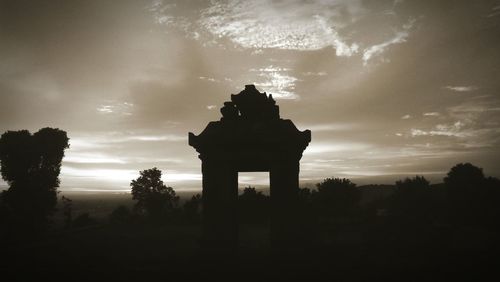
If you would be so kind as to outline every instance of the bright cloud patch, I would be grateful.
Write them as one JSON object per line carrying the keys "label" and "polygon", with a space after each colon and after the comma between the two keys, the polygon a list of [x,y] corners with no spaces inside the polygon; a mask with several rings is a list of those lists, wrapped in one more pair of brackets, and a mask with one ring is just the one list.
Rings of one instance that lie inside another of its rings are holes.
{"label": "bright cloud patch", "polygon": [[296,127],[302,130],[304,129],[308,129],[312,131],[313,132],[322,132],[341,131],[345,131],[359,128],[359,124],[349,123],[341,123],[319,124],[302,124],[298,123],[297,122]]}
{"label": "bright cloud patch", "polygon": [[128,162],[122,158],[101,153],[95,152],[96,153],[88,152],[75,152],[68,150],[67,157],[66,155],[64,159],[64,163],[81,163],[86,164],[84,163],[93,164],[124,164]]}
{"label": "bright cloud patch", "polygon": [[71,150],[92,149],[100,147],[108,147],[114,144],[119,143],[131,142],[140,141],[148,141],[152,142],[157,141],[178,142],[185,141],[187,137],[183,135],[169,134],[143,134],[128,132],[123,133],[121,132],[110,132],[103,134],[96,134],[93,136],[76,136],[71,138],[70,142]]}
{"label": "bright cloud patch", "polygon": [[[224,46],[228,41],[239,47],[252,50],[252,54],[262,54],[265,49],[273,49],[307,51],[312,51],[327,48],[333,48],[337,57],[350,57],[360,53],[364,66],[376,57],[385,62],[389,60],[381,56],[392,45],[406,42],[415,20],[411,19],[406,22],[396,14],[395,7],[400,2],[396,1],[392,4],[386,3],[376,7],[359,0],[302,1],[298,0],[281,1],[269,0],[259,0],[251,1],[239,0],[211,1],[208,7],[197,10],[188,5],[179,3],[173,4],[169,1],[155,0],[149,9],[158,24],[179,30],[189,38],[202,42],[203,46]],[[369,28],[363,32],[385,34],[376,40],[381,43],[366,43],[366,37],[359,37],[353,29],[359,29],[358,23],[375,21],[373,26],[379,26],[378,17],[373,14],[382,13],[390,24],[373,29]],[[324,75],[327,73],[307,73],[306,75]],[[185,17],[189,14],[191,18]]]}
{"label": "bright cloud patch", "polygon": [[312,143],[308,146],[304,152],[304,155],[321,154],[339,152],[344,152],[342,153],[351,152],[357,152],[365,150],[371,147],[369,144],[350,142],[352,143]]}
{"label": "bright cloud patch", "polygon": [[254,82],[256,86],[262,89],[266,89],[266,92],[272,94],[274,98],[283,99],[297,99],[298,95],[294,93],[295,87],[295,83],[298,79],[294,77],[289,74],[290,69],[277,67],[271,65],[267,67],[258,69],[251,69],[250,72],[257,72],[260,79]]}
{"label": "bright cloud patch", "polygon": [[395,37],[391,39],[380,44],[374,45],[364,50],[363,54],[363,58],[362,58],[365,65],[369,62],[368,61],[372,59],[373,57],[378,56],[384,52],[387,47],[394,44],[401,43],[405,42],[407,37],[408,37],[408,33],[406,32],[398,32]]}
{"label": "bright cloud patch", "polygon": [[312,72],[308,71],[310,72],[303,72],[302,75],[307,76],[323,76],[327,75],[327,72]]}
{"label": "bright cloud patch", "polygon": [[199,173],[191,173],[193,172],[188,173],[170,170],[168,171],[167,171],[163,177],[163,180],[167,182],[168,183],[173,183],[189,181],[201,181],[203,176]]}
{"label": "bright cloud patch", "polygon": [[210,77],[200,76],[199,78],[200,80],[204,80],[212,82],[218,82],[216,83],[220,82],[220,81],[214,78]]}
{"label": "bright cloud patch", "polygon": [[463,126],[464,128],[464,123],[458,121],[453,124],[450,125],[446,124],[438,124],[434,129],[427,131],[422,130],[418,129],[411,129],[411,134],[413,137],[418,136],[437,136],[460,137],[466,137],[471,135],[470,132],[466,131],[462,131]]}
{"label": "bright cloud patch", "polygon": [[413,26],[415,20],[411,19],[407,24],[403,25],[403,29],[397,32],[393,37],[388,40],[383,42],[364,49],[363,54],[363,65],[367,65],[369,61],[375,57],[380,56],[389,46],[406,42],[409,35],[409,31]]}
{"label": "bright cloud patch", "polygon": [[[423,150],[433,153],[425,158],[435,158],[440,154],[446,152],[450,155],[455,155],[464,153],[474,149],[483,148],[491,148],[498,147],[498,143],[500,139],[500,124],[497,122],[499,118],[500,108],[497,101],[490,96],[478,96],[476,97],[470,97],[459,104],[445,108],[439,114],[435,112],[422,113],[424,117],[433,117],[437,116],[439,118],[424,118],[417,121],[421,125],[413,125],[404,136],[412,138],[416,143],[410,144],[417,150]],[[440,123],[433,123],[438,120]]]}
{"label": "bright cloud patch", "polygon": [[109,103],[100,105],[96,110],[100,113],[103,114],[109,114],[128,115],[132,115],[131,110],[133,106],[133,104],[132,103],[124,102],[111,102]]}
{"label": "bright cloud patch", "polygon": [[452,91],[459,92],[468,92],[473,91],[477,89],[477,87],[473,86],[445,86],[444,88]]}
{"label": "bright cloud patch", "polygon": [[83,169],[76,168],[69,166],[63,166],[61,170],[61,178],[70,178],[93,179],[101,181],[118,182],[122,182],[127,183],[132,179],[136,178],[139,173],[137,171],[129,169],[91,169],[93,168]]}
{"label": "bright cloud patch", "polygon": [[342,12],[351,14],[353,18],[362,12],[359,1],[326,1],[305,3],[301,1],[288,1],[276,2],[263,0],[259,1],[241,1],[235,0],[221,3],[217,2],[202,12],[200,24],[211,33],[219,37],[227,37],[233,42],[245,48],[253,48],[257,49],[268,48],[295,50],[316,50],[331,46],[336,49],[336,56],[351,56],[358,52],[359,46],[355,43],[350,43],[337,32],[342,26],[340,19]]}

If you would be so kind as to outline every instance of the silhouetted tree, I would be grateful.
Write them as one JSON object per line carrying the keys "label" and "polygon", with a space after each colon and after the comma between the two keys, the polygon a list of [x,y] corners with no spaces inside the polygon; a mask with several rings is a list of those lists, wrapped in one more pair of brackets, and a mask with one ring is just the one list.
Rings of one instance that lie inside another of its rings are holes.
{"label": "silhouetted tree", "polygon": [[157,219],[161,217],[171,215],[174,210],[177,206],[179,199],[172,187],[166,186],[161,179],[162,171],[156,168],[144,170],[140,172],[140,177],[130,183],[133,199],[138,201],[137,202],[134,207],[139,214],[147,214],[149,217]]}
{"label": "silhouetted tree", "polygon": [[342,178],[326,178],[323,182],[316,184],[317,190],[313,192],[312,196],[314,205],[320,216],[333,217],[343,217],[351,215],[357,208],[361,196],[360,191],[356,188],[356,184],[352,183],[349,179]]}
{"label": "silhouetted tree", "polygon": [[392,218],[394,218],[400,222],[414,224],[417,222],[421,223],[429,220],[432,215],[432,203],[431,190],[429,181],[422,176],[417,175],[413,178],[406,178],[403,180],[396,181],[396,190],[389,200],[389,212]]}
{"label": "silhouetted tree", "polygon": [[240,222],[245,223],[250,223],[254,224],[259,223],[266,223],[268,219],[269,213],[269,197],[265,195],[260,191],[258,191],[253,187],[245,187],[242,194],[238,196],[238,207]]}
{"label": "silhouetted tree", "polygon": [[483,212],[486,193],[486,189],[484,189],[485,179],[482,169],[469,163],[460,163],[451,168],[444,180],[446,187],[447,194],[450,205],[452,218],[456,223],[472,224],[477,222]]}
{"label": "silhouetted tree", "polygon": [[194,195],[188,200],[184,203],[183,208],[184,215],[186,219],[187,220],[193,222],[198,222],[200,219],[200,210],[202,202],[202,198],[200,194],[195,194],[197,195]]}
{"label": "silhouetted tree", "polygon": [[58,177],[60,172],[61,162],[64,155],[64,150],[69,147],[69,140],[65,131],[52,128],[43,128],[32,135],[26,130],[5,132],[0,138],[0,149],[1,171],[2,177],[9,185],[9,189],[2,193],[3,202],[16,229],[26,229],[34,231],[40,231],[47,227],[49,217],[55,211],[57,200],[57,190],[60,182]]}
{"label": "silhouetted tree", "polygon": [[494,219],[497,213],[500,190],[498,179],[484,176],[482,168],[477,167],[469,163],[460,163],[451,168],[444,180],[450,205],[452,218],[455,223],[470,225],[486,224],[490,224],[495,221],[499,218]]}

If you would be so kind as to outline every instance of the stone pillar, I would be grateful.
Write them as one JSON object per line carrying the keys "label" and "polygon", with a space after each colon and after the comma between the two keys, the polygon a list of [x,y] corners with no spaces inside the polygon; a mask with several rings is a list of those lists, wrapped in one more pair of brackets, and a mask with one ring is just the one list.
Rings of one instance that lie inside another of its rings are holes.
{"label": "stone pillar", "polygon": [[270,173],[270,186],[271,208],[271,244],[277,251],[287,249],[290,245],[295,243],[297,231],[296,219],[297,221],[296,208],[299,185],[299,160],[284,160],[276,162],[272,165]]}
{"label": "stone pillar", "polygon": [[203,183],[203,190],[202,194],[203,204],[203,231],[202,245],[207,250],[224,253],[237,251],[238,235],[237,206],[238,186],[238,173],[226,163],[219,161],[213,161],[204,159],[202,163]]}

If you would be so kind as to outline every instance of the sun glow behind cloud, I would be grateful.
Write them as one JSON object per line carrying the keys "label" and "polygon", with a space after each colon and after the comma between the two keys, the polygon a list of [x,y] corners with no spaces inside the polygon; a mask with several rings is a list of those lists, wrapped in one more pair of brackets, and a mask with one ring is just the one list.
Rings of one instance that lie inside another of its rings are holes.
{"label": "sun glow behind cloud", "polygon": [[238,185],[240,190],[245,188],[249,186],[259,188],[258,186],[263,187],[268,187],[270,183],[269,174],[269,172],[239,172],[238,175]]}
{"label": "sun glow behind cloud", "polygon": [[[130,191],[130,182],[138,177],[139,177],[139,171],[135,169],[89,168],[77,168],[66,164],[62,166],[61,173],[61,182],[72,182],[72,186],[65,186],[66,190],[82,189],[83,187],[94,188],[99,188],[104,190],[123,191]],[[179,187],[180,186],[186,189],[199,189],[202,177],[201,173],[188,172],[184,172],[169,170],[168,173],[164,173],[162,179],[167,186]],[[109,187],[106,189],[102,186]]]}
{"label": "sun glow behind cloud", "polygon": [[329,153],[337,152],[338,153],[352,153],[357,151],[361,151],[369,148],[371,145],[360,143],[338,143],[333,141],[330,143],[311,143],[308,147],[304,154],[305,156],[309,155]]}
{"label": "sun glow behind cloud", "polygon": [[298,79],[290,75],[289,73],[291,70],[287,68],[282,68],[271,65],[265,68],[255,69],[251,69],[250,72],[256,72],[261,79],[261,80],[254,82],[256,86],[262,89],[266,89],[266,92],[272,94],[274,98],[281,99],[296,99],[300,97],[295,93],[295,83]]}
{"label": "sun glow behind cloud", "polygon": [[[154,167],[158,167],[164,171],[163,179],[167,185],[180,185],[187,189],[192,189],[198,186],[201,181],[201,174],[193,170],[188,164],[187,168],[184,159],[172,157],[168,158],[157,156],[153,154],[141,155],[142,148],[146,147],[152,150],[160,150],[164,146],[172,146],[186,141],[187,137],[173,134],[156,135],[145,132],[108,132],[99,134],[85,135],[75,135],[70,138],[70,148],[66,151],[61,172],[61,180],[67,190],[75,190],[82,191],[87,187],[91,190],[100,189],[99,185],[103,185],[114,191],[130,191],[129,184],[131,180],[137,178],[140,170]],[[174,167],[178,169],[170,169]]]}

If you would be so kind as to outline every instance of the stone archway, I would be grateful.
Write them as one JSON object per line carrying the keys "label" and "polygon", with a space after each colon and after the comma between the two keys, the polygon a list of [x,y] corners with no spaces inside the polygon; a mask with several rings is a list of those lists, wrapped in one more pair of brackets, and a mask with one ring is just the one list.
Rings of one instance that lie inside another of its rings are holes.
{"label": "stone archway", "polygon": [[279,108],[272,96],[258,91],[254,85],[246,85],[244,90],[237,95],[231,94],[231,102],[225,102],[221,109],[222,117],[219,121],[210,122],[201,134],[197,135],[189,132],[189,145],[195,148],[202,162],[203,186],[202,196],[203,200],[203,240],[205,244],[213,247],[235,249],[237,245],[238,235],[237,201],[238,193],[238,172],[247,172],[266,171],[270,172],[271,220],[271,245],[276,246],[291,239],[294,227],[293,219],[294,211],[293,207],[297,196],[299,181],[300,160],[303,152],[311,140],[311,130],[299,131],[291,120],[281,119],[279,113]]}

